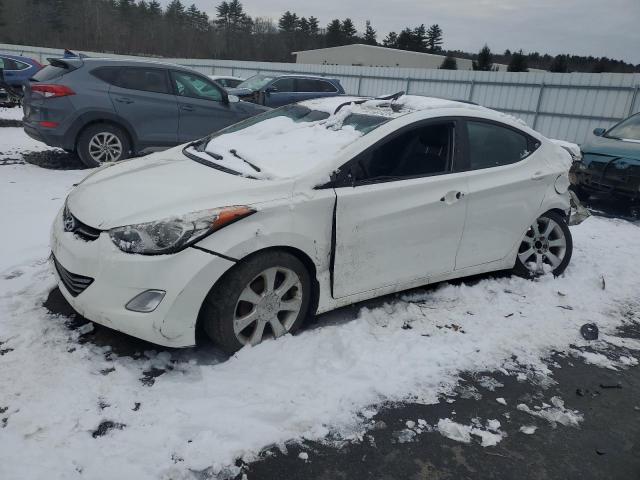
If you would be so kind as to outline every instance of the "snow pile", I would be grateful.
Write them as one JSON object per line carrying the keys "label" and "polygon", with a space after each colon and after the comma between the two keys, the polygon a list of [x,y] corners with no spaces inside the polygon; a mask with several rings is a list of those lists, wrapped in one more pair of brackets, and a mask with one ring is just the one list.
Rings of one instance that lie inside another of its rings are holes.
{"label": "snow pile", "polygon": [[534,434],[537,429],[537,427],[535,426],[521,426],[519,430],[521,432],[527,435],[531,435]]}
{"label": "snow pile", "polygon": [[506,434],[500,430],[500,422],[497,420],[489,420],[483,429],[478,419],[474,419],[471,425],[464,425],[447,418],[438,420],[437,430],[444,436],[455,441],[466,443],[471,443],[472,435],[479,437],[481,442],[482,447],[496,446]]}
{"label": "snow pile", "polygon": [[13,108],[0,107],[0,120],[12,120],[21,121],[24,115],[22,107],[11,107]]}
{"label": "snow pile", "polygon": [[556,396],[551,398],[551,405],[544,403],[540,406],[535,406],[534,409],[529,408],[526,404],[521,404],[517,405],[517,409],[534,416],[547,420],[555,427],[557,423],[567,426],[573,426],[577,427],[583,419],[583,415],[576,410],[570,410],[565,408],[563,400]]}
{"label": "snow pile", "polygon": [[[638,309],[640,259],[637,254],[640,228],[625,221],[593,218],[573,229],[575,250],[571,265],[563,278],[544,277],[534,282],[518,278],[487,278],[472,284],[448,284],[387,299],[383,306],[364,308],[353,318],[344,310],[323,316],[317,327],[242,351],[226,361],[206,348],[171,351],[149,351],[135,358],[117,356],[90,341],[91,335],[68,329],[65,318],[49,314],[41,305],[55,284],[47,264],[49,227],[69,188],[88,172],[76,171],[49,171],[26,165],[0,166],[0,224],[5,226],[0,259],[0,352],[0,450],[7,459],[0,466],[3,478],[112,478],[116,468],[119,478],[189,478],[192,472],[234,472],[236,458],[253,459],[263,447],[299,439],[362,438],[380,405],[408,400],[432,404],[455,391],[461,372],[501,371],[525,381],[529,375],[549,375],[545,358],[553,351],[565,352],[591,345],[580,337],[579,327],[587,321],[598,325],[604,345],[620,343],[631,349],[635,341],[617,337],[617,328],[633,321],[627,313]],[[461,425],[443,418],[437,429],[457,438],[478,437],[483,445],[496,444],[503,436],[496,423]],[[571,426],[582,419],[558,400],[533,410],[523,404],[521,409],[532,415]],[[248,144],[233,145],[250,157],[254,152]],[[419,420],[410,431],[428,430]],[[0,144],[10,140],[0,128]],[[606,276],[606,290],[602,289],[601,275]]]}

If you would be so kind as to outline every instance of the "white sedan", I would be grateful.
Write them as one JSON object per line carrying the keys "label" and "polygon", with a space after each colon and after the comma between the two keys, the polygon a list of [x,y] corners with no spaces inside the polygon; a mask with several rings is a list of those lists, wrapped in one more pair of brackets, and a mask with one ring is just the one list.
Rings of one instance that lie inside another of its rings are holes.
{"label": "white sedan", "polygon": [[479,106],[431,98],[397,95],[389,99],[342,97],[313,100],[280,108],[249,119],[189,145],[101,168],[89,176],[69,194],[64,208],[55,219],[51,235],[52,259],[60,290],[76,311],[95,322],[163,346],[184,347],[195,345],[197,330],[202,329],[224,350],[231,353],[246,345],[297,331],[308,316],[412,287],[496,270],[513,269],[520,275],[562,274],[571,259],[572,239],[567,224],[570,208],[568,173],[570,158],[566,151],[512,117]]}

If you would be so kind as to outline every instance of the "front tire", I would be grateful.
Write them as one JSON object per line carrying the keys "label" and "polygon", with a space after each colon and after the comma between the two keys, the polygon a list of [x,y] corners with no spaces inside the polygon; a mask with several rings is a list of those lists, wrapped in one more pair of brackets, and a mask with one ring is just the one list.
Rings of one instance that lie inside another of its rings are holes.
{"label": "front tire", "polygon": [[573,251],[572,237],[565,218],[558,213],[550,211],[537,218],[527,231],[524,236],[518,251],[514,268],[514,273],[525,278],[531,278],[551,273],[555,276],[561,275],[569,264]]}
{"label": "front tire", "polygon": [[205,331],[212,340],[228,354],[232,354],[246,345],[257,345],[267,338],[277,338],[287,333],[295,333],[300,327],[308,314],[312,292],[312,281],[309,273],[301,261],[291,254],[280,251],[270,251],[255,256],[241,262],[223,276],[206,298],[201,313],[201,321]]}
{"label": "front tire", "polygon": [[109,124],[103,123],[89,126],[79,135],[77,143],[77,153],[83,163],[90,168],[98,167],[106,163],[110,163],[120,161],[129,157],[131,146],[127,135],[125,131],[119,127]]}

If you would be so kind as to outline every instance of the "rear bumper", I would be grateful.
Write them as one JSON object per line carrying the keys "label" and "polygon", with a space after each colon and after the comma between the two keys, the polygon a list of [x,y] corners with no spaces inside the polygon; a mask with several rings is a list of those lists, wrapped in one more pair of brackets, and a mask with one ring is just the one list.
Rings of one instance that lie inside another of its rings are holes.
{"label": "rear bumper", "polygon": [[61,148],[67,150],[75,150],[74,137],[70,135],[58,128],[54,129],[41,127],[32,122],[23,122],[23,127],[26,134],[33,139],[53,147]]}

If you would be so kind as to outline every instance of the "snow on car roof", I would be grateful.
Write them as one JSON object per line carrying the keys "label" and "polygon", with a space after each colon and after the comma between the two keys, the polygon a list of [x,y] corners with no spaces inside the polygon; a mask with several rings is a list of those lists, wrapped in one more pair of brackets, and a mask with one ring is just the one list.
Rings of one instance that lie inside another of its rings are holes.
{"label": "snow on car roof", "polygon": [[517,124],[521,126],[528,126],[524,121],[516,117],[485,107],[471,103],[440,98],[414,95],[401,95],[397,100],[369,99],[365,97],[349,96],[341,96],[316,99],[300,103],[309,108],[333,114],[340,105],[351,102],[352,113],[384,116],[390,118],[396,118],[419,111],[453,108],[466,110],[476,113],[480,112],[484,114],[493,116],[500,120]]}

